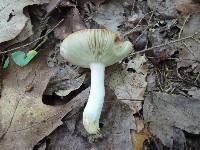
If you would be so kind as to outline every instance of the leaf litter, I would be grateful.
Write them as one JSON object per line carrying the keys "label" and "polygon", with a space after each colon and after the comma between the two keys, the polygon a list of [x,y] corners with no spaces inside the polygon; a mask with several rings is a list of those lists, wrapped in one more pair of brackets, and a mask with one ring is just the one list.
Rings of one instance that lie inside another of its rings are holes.
{"label": "leaf litter", "polygon": [[[1,140],[0,144],[2,149],[31,149],[43,138],[52,132],[56,128],[62,124],[61,120],[64,116],[66,114],[72,110],[75,105],[77,105],[76,101],[81,103],[84,104],[84,95],[88,94],[83,94],[80,101],[80,97],[76,97],[68,103],[64,105],[57,106],[53,106],[47,105],[42,102],[42,96],[45,89],[50,79],[54,73],[54,69],[49,68],[44,61],[39,61],[45,59],[45,54],[40,53],[39,57],[27,67],[23,69],[17,68],[12,65],[4,76],[3,85],[4,83],[4,88],[2,92],[1,101]],[[26,88],[31,84],[34,88],[30,91],[26,92]],[[83,93],[88,93],[87,91]]]}
{"label": "leaf litter", "polygon": [[137,55],[136,57],[129,61],[127,65],[124,68],[120,65],[116,65],[110,68],[107,74],[106,81],[109,87],[114,90],[116,97],[130,106],[134,113],[137,113],[142,107],[142,100],[144,100],[143,96],[146,89],[147,84],[146,79],[148,67],[146,63],[146,59],[145,56],[143,56]]}
{"label": "leaf litter", "polygon": [[75,7],[76,8],[72,8],[69,13],[65,16],[63,23],[59,25],[59,27],[55,29],[54,33],[56,38],[63,40],[65,38],[70,34],[76,31],[78,31],[82,29],[85,29],[86,28],[83,22],[79,13],[79,10]]}
{"label": "leaf litter", "polygon": [[48,66],[52,68],[56,68],[56,72],[49,82],[45,91],[45,95],[53,95],[54,93],[59,96],[67,96],[71,92],[80,88],[83,83],[84,83],[86,75],[87,74],[83,73],[83,70],[78,67],[74,67],[66,64],[66,60],[65,60],[61,57],[59,53],[59,49],[56,48],[56,50],[50,52],[47,62],[48,62]]}
{"label": "leaf litter", "polygon": [[[198,35],[197,36],[169,44],[163,44],[178,38],[186,37],[197,31],[198,32],[199,16],[198,12],[199,4],[191,0],[175,1],[176,5],[172,5],[171,1],[150,0],[141,2],[133,1],[107,1],[103,0],[81,1],[56,0],[58,1],[46,1],[47,5],[40,5],[41,9],[37,6],[29,7],[29,11],[24,11],[28,17],[24,17],[23,11],[24,7],[34,4],[43,4],[37,1],[25,3],[15,7],[19,9],[19,16],[5,9],[4,22],[8,17],[8,22],[2,25],[9,27],[12,21],[18,22],[14,19],[27,18],[19,23],[19,28],[12,32],[8,28],[9,34],[2,38],[1,45],[2,49],[14,47],[20,43],[27,43],[23,40],[32,41],[46,33],[49,28],[53,26],[62,19],[65,19],[58,27],[54,29],[54,34],[47,35],[50,42],[45,42],[48,52],[44,52],[43,48],[39,48],[39,52],[29,64],[22,68],[18,68],[12,61],[8,69],[4,71],[3,80],[3,86],[0,103],[1,117],[0,129],[1,137],[0,144],[7,149],[95,149],[144,149],[145,143],[157,145],[155,149],[161,149],[165,146],[175,149],[183,149],[188,146],[188,138],[185,133],[186,132],[190,135],[199,134],[198,125],[199,118],[196,114],[198,113],[199,87],[198,39]],[[106,69],[106,99],[103,113],[100,120],[100,124],[103,135],[103,138],[96,141],[91,141],[90,137],[83,128],[82,121],[82,111],[89,95],[89,76],[87,76],[88,70],[79,68],[68,63],[62,59],[58,52],[59,43],[67,36],[71,33],[89,27],[101,27],[110,29],[127,38],[135,44],[136,52],[133,52],[129,57],[118,64],[117,64]],[[154,54],[147,52],[138,56],[138,51],[150,48],[150,46],[163,45],[159,47],[152,48]],[[35,45],[30,45],[26,48],[18,49],[25,53],[32,49]],[[46,99],[44,104],[43,96],[51,96]],[[48,48],[53,46],[54,48],[50,53]],[[2,42],[11,40],[11,42],[2,43]],[[162,8],[166,5],[169,9]],[[38,19],[34,20],[32,15]],[[59,99],[63,100],[59,103]]]}
{"label": "leaf litter", "polygon": [[131,137],[130,130],[133,129],[134,122],[133,121],[133,117],[132,115],[133,113],[129,107],[125,104],[119,101],[117,101],[117,99],[112,90],[106,89],[109,92],[106,92],[106,97],[105,102],[106,106],[104,106],[103,111],[102,117],[101,117],[100,121],[102,125],[103,138],[98,141],[95,142],[97,143],[90,143],[86,132],[82,124],[82,117],[79,115],[82,114],[81,107],[73,112],[73,113],[66,116],[65,121],[65,125],[60,127],[57,132],[53,132],[49,137],[52,141],[49,145],[48,149],[52,150],[65,149],[72,149],[76,150],[81,149],[85,150],[90,149],[114,149],[118,150],[125,149],[132,149],[131,141]]}
{"label": "leaf litter", "polygon": [[[196,73],[200,71],[200,67],[198,62],[200,61],[199,58],[200,54],[199,50],[200,46],[199,42],[200,36],[200,34],[197,34],[195,38],[196,40],[191,39],[181,43],[181,47],[180,45],[181,50],[179,50],[180,54],[180,61],[178,63],[178,68],[192,66],[192,69],[194,69]],[[196,15],[191,16],[183,27],[183,30],[181,36],[186,36],[186,35],[194,33],[200,31],[200,26],[199,28],[200,21],[200,17],[197,13]]]}
{"label": "leaf litter", "polygon": [[[172,148],[173,144],[173,140],[178,140],[173,132],[174,132],[174,128],[176,128],[181,129],[190,133],[196,134],[200,134],[199,121],[199,107],[200,107],[199,103],[200,103],[199,99],[189,98],[183,97],[185,96],[176,95],[172,95],[161,93],[152,93],[154,94],[148,96],[147,101],[145,101],[144,106],[144,115],[145,121],[150,123],[151,132],[155,135],[161,139],[164,144],[169,146]],[[180,140],[183,140],[184,138],[180,138]],[[184,137],[184,133],[183,136]]]}

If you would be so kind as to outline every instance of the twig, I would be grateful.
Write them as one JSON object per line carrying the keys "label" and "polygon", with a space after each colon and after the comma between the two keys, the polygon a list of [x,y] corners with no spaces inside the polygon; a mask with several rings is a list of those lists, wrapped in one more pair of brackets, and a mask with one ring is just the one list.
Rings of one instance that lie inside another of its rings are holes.
{"label": "twig", "polygon": [[153,11],[149,11],[151,12],[146,13],[138,22],[136,26],[134,28],[127,32],[123,35],[124,37],[130,34],[135,31],[135,30],[139,25],[141,22],[145,17],[146,16],[151,13],[153,13]]}
{"label": "twig", "polygon": [[[180,61],[184,60],[187,61],[191,61],[195,62],[200,63],[200,61],[195,59],[185,59],[181,58],[183,59],[177,58],[167,58],[167,60],[173,60]],[[157,59],[157,57],[153,57],[147,56],[145,57],[152,59]]]}
{"label": "twig", "polygon": [[184,42],[181,43],[186,47],[186,48],[189,52],[190,53],[192,54],[194,58],[199,59],[195,57],[195,55],[188,45]]}
{"label": "twig", "polygon": [[141,102],[145,100],[132,99],[119,99],[117,100],[124,101],[128,101],[126,100],[133,101],[140,101]]}
{"label": "twig", "polygon": [[62,20],[58,22],[55,26],[44,35],[39,38],[36,39],[31,42],[21,46],[16,47],[12,49],[4,51],[5,52],[0,52],[0,54],[5,54],[16,50],[22,48],[26,47],[42,39],[48,35],[50,33],[56,28],[60,25],[60,22],[61,24],[64,20],[63,18]]}
{"label": "twig", "polygon": [[199,81],[200,76],[200,72],[199,72],[194,82],[197,83],[198,79]]}
{"label": "twig", "polygon": [[178,39],[180,39],[183,29],[190,16],[190,14],[187,16],[186,17],[180,31],[178,37]]}
{"label": "twig", "polygon": [[37,45],[34,49],[34,50],[38,50],[38,48],[40,48],[47,40],[48,39],[46,35],[43,40],[38,44],[40,45]]}
{"label": "twig", "polygon": [[20,102],[23,98],[19,99],[21,100],[18,100],[13,112],[13,113],[9,122],[8,126],[5,131],[0,138],[0,141],[4,139],[5,136],[8,132],[11,126],[14,119],[14,117]]}
{"label": "twig", "polygon": [[152,50],[156,48],[158,48],[168,45],[183,41],[191,38],[195,38],[193,37],[199,33],[197,32],[196,32],[193,34],[188,36],[175,40],[162,44],[151,47],[137,52],[136,52],[132,54],[137,54],[145,52]]}
{"label": "twig", "polygon": [[152,11],[151,15],[148,21],[148,25],[147,26],[140,35],[136,38],[135,42],[137,42],[140,37],[145,33],[148,28],[149,28],[152,17],[153,17],[154,11]]}
{"label": "twig", "polygon": [[[164,90],[162,86],[164,84],[161,84],[161,78],[162,74],[159,68],[157,68],[156,73],[156,74],[158,78],[157,82],[159,87],[162,93]],[[159,79],[159,77],[160,77],[160,78]]]}
{"label": "twig", "polygon": [[199,44],[200,44],[200,41],[193,37],[192,38],[193,40]]}

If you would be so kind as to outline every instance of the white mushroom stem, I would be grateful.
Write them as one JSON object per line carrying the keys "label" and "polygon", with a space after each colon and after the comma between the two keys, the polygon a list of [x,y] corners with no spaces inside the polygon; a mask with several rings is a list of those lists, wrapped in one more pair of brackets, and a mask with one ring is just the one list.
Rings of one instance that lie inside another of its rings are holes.
{"label": "white mushroom stem", "polygon": [[83,124],[85,128],[89,134],[98,134],[100,130],[99,127],[99,121],[103,105],[104,101],[105,92],[104,81],[104,77],[105,65],[101,63],[92,63],[91,65],[90,63],[91,75],[91,86],[89,98],[86,106],[83,113]]}

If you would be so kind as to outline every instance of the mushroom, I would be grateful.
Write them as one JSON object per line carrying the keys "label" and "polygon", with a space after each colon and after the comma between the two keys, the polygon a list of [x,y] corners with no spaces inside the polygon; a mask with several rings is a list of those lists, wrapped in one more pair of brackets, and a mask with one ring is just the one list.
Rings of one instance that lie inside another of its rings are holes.
{"label": "mushroom", "polygon": [[132,49],[132,44],[128,41],[122,42],[119,36],[115,33],[109,30],[105,29],[85,29],[73,33],[68,36],[61,44],[60,49],[60,54],[69,62],[76,65],[80,66],[84,68],[91,68],[91,86],[89,98],[83,113],[83,124],[86,130],[90,134],[99,134],[100,132],[99,125],[99,121],[104,101],[105,94],[104,79],[104,75],[105,67],[113,64],[121,60],[129,54]]}

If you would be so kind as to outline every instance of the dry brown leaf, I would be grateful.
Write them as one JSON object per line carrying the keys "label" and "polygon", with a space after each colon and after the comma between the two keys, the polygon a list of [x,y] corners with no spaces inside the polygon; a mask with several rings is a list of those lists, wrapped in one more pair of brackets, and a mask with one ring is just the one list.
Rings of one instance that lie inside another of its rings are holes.
{"label": "dry brown leaf", "polygon": [[45,141],[44,144],[43,142],[37,150],[46,150],[46,145],[47,145]]}
{"label": "dry brown leaf", "polygon": [[194,34],[195,32],[199,32],[195,37],[195,41],[194,39],[189,39],[179,44],[181,49],[179,51],[179,55],[180,61],[178,61],[178,68],[183,67],[187,67],[192,66],[192,68],[196,71],[194,72],[199,72],[200,70],[200,66],[198,62],[200,61],[200,50],[199,52],[200,47],[200,14],[195,14],[190,17],[188,22],[184,25],[182,34],[181,35],[182,37],[186,37],[186,36]]}
{"label": "dry brown leaf", "polygon": [[46,8],[47,14],[47,16],[54,10],[60,6],[63,7],[68,7],[66,6],[71,7],[71,6],[75,7],[75,4],[73,4],[68,0],[50,0],[50,1],[47,6]]}
{"label": "dry brown leaf", "polygon": [[14,38],[22,31],[25,26],[25,25],[29,19],[29,18],[24,15],[23,12],[23,8],[26,6],[36,4],[41,4],[46,3],[49,1],[47,0],[19,0],[15,1],[11,0],[7,0],[5,1],[0,1],[0,39],[0,43],[10,40]]}
{"label": "dry brown leaf", "polygon": [[173,147],[173,143],[176,142],[181,143],[185,143],[185,138],[184,134],[182,130],[189,132],[189,133],[198,134],[200,133],[200,118],[199,113],[200,107],[200,103],[199,99],[195,99],[178,95],[172,95],[164,93],[155,92],[150,95],[147,96],[144,102],[143,112],[145,123],[149,123],[149,125],[151,133],[157,137],[161,140],[163,144],[169,147]]}
{"label": "dry brown leaf", "polygon": [[132,110],[130,109],[128,105],[118,101],[117,103],[116,99],[115,97],[115,101],[114,103],[110,103],[111,106],[110,111],[109,109],[106,117],[102,119],[103,126],[102,131],[105,135],[104,141],[96,145],[96,149],[105,149],[124,150],[122,149],[132,150],[133,148],[131,141],[131,134],[130,132],[132,128],[133,130],[133,123],[134,123],[132,118],[133,114]]}
{"label": "dry brown leaf", "polygon": [[[145,63],[146,61],[145,56],[141,56],[137,55],[138,56],[129,62],[127,67],[125,68],[124,68],[120,65],[116,65],[112,67],[110,67],[107,73],[107,77],[108,76],[106,79],[108,83],[109,86],[114,90],[116,95],[118,99],[122,99],[127,100],[125,99],[140,100],[144,100],[144,92],[146,88],[147,82],[146,83],[147,70],[147,66]],[[131,72],[127,71],[127,69],[131,69],[130,68],[136,71],[135,72]]]}
{"label": "dry brown leaf", "polygon": [[93,18],[97,23],[115,32],[118,32],[119,34],[118,28],[125,20],[124,13],[123,15],[124,9],[122,5],[122,2],[118,0],[112,0],[102,5],[100,5],[100,6],[95,13],[94,12]]}
{"label": "dry brown leaf", "polygon": [[50,140],[49,146],[46,148],[49,150],[58,150],[62,149],[84,150],[92,149],[97,150],[132,150],[132,146],[131,135],[130,130],[133,129],[133,114],[129,107],[125,104],[121,102],[117,101],[116,97],[112,90],[106,89],[106,93],[104,106],[103,111],[100,122],[103,127],[101,129],[104,138],[98,140],[94,143],[91,144],[88,139],[87,140],[88,135],[85,130],[82,123],[82,117],[80,117],[81,111],[82,111],[81,107],[73,113],[69,113],[65,118],[65,125],[57,129],[53,134],[48,137]]}
{"label": "dry brown leaf", "polygon": [[142,150],[144,141],[149,139],[151,136],[151,134],[148,128],[146,126],[143,131],[139,132],[132,131],[134,132],[132,132],[132,136],[133,148],[134,146],[133,150]]}
{"label": "dry brown leaf", "polygon": [[57,8],[61,2],[62,1],[64,0],[50,0],[46,8],[47,14],[50,14],[53,10]]}
{"label": "dry brown leaf", "polygon": [[150,124],[149,126],[150,132],[151,130],[152,135],[160,140],[162,144],[170,148],[171,149],[178,146],[178,150],[185,150],[185,146],[186,140],[184,133],[181,129],[174,127],[172,127],[167,124],[162,124],[162,123],[160,124]]}
{"label": "dry brown leaf", "polygon": [[86,28],[82,20],[78,9],[76,8],[72,8],[70,12],[66,15],[65,19],[54,31],[56,38],[60,39],[61,40],[62,40],[68,36],[68,35],[72,33]]}
{"label": "dry brown leaf", "polygon": [[85,74],[83,75],[78,78],[70,80],[69,78],[68,83],[67,85],[70,86],[66,89],[61,89],[55,92],[58,96],[65,96],[69,94],[71,92],[79,88],[80,88],[80,87],[83,83],[86,75]]}
{"label": "dry brown leaf", "polygon": [[[19,150],[24,149],[28,150],[33,148],[36,143],[49,134],[57,127],[62,124],[61,120],[65,114],[71,111],[78,101],[80,103],[77,105],[83,105],[87,98],[89,93],[88,91],[80,97],[76,97],[65,105],[59,105],[55,106],[45,105],[42,101],[42,96],[45,89],[54,71],[48,68],[45,59],[47,55],[41,51],[39,58],[36,59],[25,68],[17,68],[15,64],[10,65],[8,72],[4,76],[3,85],[4,85],[0,102],[0,116],[1,120],[0,125],[0,138],[1,136],[0,145],[1,149],[13,150],[14,149]],[[33,87],[31,91],[27,91],[27,87],[31,86]]]}
{"label": "dry brown leaf", "polygon": [[138,132],[138,133],[142,131],[144,128],[144,120],[139,118],[140,117],[134,117],[135,119],[136,128],[136,132]]}
{"label": "dry brown leaf", "polygon": [[194,13],[200,12],[200,5],[199,3],[195,3],[193,0],[176,0],[176,6],[177,10],[181,13],[181,15],[185,16],[189,14]]}
{"label": "dry brown leaf", "polygon": [[187,90],[189,95],[196,99],[200,99],[200,89],[196,87],[193,87]]}
{"label": "dry brown leaf", "polygon": [[[147,72],[147,64],[145,64],[146,61],[145,56],[143,56],[137,55],[136,58],[135,58],[129,62],[126,68],[124,68],[120,65],[115,65],[109,68],[107,74],[106,80],[106,84],[112,89],[113,89],[118,99],[119,99],[126,103],[131,107],[134,112],[135,113],[142,108],[141,101],[136,102],[133,100],[144,100],[144,93],[146,89],[147,84],[146,80]],[[126,70],[129,69],[135,70],[135,72],[130,72]]]}
{"label": "dry brown leaf", "polygon": [[33,35],[32,26],[31,21],[32,20],[28,19],[24,27],[20,33],[20,34],[16,36],[13,40],[10,40],[10,41],[6,43],[6,47],[13,45],[13,44],[21,42],[25,40],[31,36]]}
{"label": "dry brown leaf", "polygon": [[45,95],[52,95],[55,93],[60,96],[65,96],[69,94],[71,92],[79,88],[83,83],[85,79],[85,74],[83,74],[81,73],[81,69],[78,67],[73,67],[73,66],[69,64],[67,65],[66,61],[60,54],[59,49],[57,49],[50,52],[48,59],[48,66],[51,67],[55,67],[56,69],[55,74],[51,79],[45,91]]}
{"label": "dry brown leaf", "polygon": [[178,10],[181,14],[181,15],[185,16],[189,14],[196,13],[200,12],[200,4],[197,2],[192,1],[194,0],[164,0],[166,1],[160,0],[147,0],[148,4],[148,7],[149,5],[150,9],[155,10],[155,15],[157,11],[158,12],[160,16],[161,15],[168,17],[172,17],[174,18],[178,16]]}
{"label": "dry brown leaf", "polygon": [[100,8],[100,5],[104,3],[106,0],[92,0],[98,8],[99,6]]}
{"label": "dry brown leaf", "polygon": [[198,134],[200,133],[200,118],[199,114],[200,102],[198,99],[189,98],[179,95],[172,95],[164,93],[155,92],[147,97],[148,99],[144,101],[144,114],[145,122],[156,123],[160,123],[165,124],[171,126],[177,127],[191,133]]}
{"label": "dry brown leaf", "polygon": [[154,13],[155,15],[157,11],[159,16],[160,15],[167,17],[177,17],[178,13],[177,14],[175,2],[177,0],[163,0],[165,1],[161,0],[147,0],[147,3],[151,10],[153,10],[156,12]]}
{"label": "dry brown leaf", "polygon": [[88,2],[92,2],[96,5],[94,6],[101,7],[99,6],[107,0],[81,0],[80,2],[79,0],[79,5],[83,6],[83,5]]}

